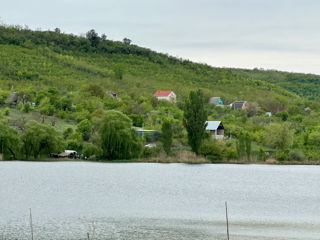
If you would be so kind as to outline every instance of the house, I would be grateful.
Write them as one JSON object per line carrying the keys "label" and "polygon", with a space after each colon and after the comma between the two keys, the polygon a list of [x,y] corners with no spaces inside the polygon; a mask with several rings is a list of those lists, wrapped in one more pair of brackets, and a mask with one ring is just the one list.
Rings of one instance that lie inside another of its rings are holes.
{"label": "house", "polygon": [[243,110],[247,108],[248,104],[248,102],[246,101],[237,101],[233,102],[230,106],[232,110],[243,109]]}
{"label": "house", "polygon": [[176,95],[173,91],[169,90],[164,91],[160,90],[159,90],[155,92],[154,95],[158,100],[166,100],[170,102],[175,103],[176,101]]}
{"label": "house", "polygon": [[266,114],[268,117],[272,117],[272,112],[266,112]]}
{"label": "house", "polygon": [[206,129],[208,131],[210,131],[211,135],[214,139],[223,139],[224,137],[224,127],[221,121],[206,121],[207,124]]}
{"label": "house", "polygon": [[209,100],[209,104],[211,104],[217,106],[224,106],[224,103],[221,97],[211,97]]}
{"label": "house", "polygon": [[19,101],[19,97],[17,92],[11,92],[6,102],[8,104],[11,106],[15,106],[17,105]]}

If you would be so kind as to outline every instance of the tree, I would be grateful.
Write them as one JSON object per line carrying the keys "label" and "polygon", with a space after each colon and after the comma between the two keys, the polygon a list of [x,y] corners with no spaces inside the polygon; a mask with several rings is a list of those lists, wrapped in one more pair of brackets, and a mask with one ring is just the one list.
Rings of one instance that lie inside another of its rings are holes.
{"label": "tree", "polygon": [[248,105],[246,109],[247,112],[247,116],[250,117],[254,116],[258,113],[260,109],[257,103],[253,102],[254,103],[248,103]]}
{"label": "tree", "polygon": [[121,80],[123,79],[124,71],[125,73],[125,68],[123,64],[119,63],[117,65],[116,63],[113,67],[113,69],[115,76],[115,78]]}
{"label": "tree", "polygon": [[63,146],[63,141],[61,136],[59,132],[57,132],[55,128],[49,125],[41,124],[34,120],[30,120],[25,124],[24,128],[24,132],[21,138],[23,143],[23,148],[26,159],[29,159],[30,156],[37,158],[41,153],[48,154],[52,152],[56,152],[62,150]]}
{"label": "tree", "polygon": [[6,104],[5,103],[6,101],[9,96],[9,92],[4,91],[0,91],[0,105]]}
{"label": "tree", "polygon": [[20,144],[19,134],[17,130],[13,128],[8,125],[8,122],[2,120],[1,122],[0,120],[0,151],[2,154],[7,152],[11,154],[14,159],[16,159],[16,154],[18,153]]}
{"label": "tree", "polygon": [[99,132],[101,141],[102,157],[108,159],[127,159],[136,158],[140,156],[142,149],[142,144],[141,140],[136,131],[132,128],[132,124],[131,120],[127,116],[120,112],[112,110],[110,110],[105,113]]}
{"label": "tree", "polygon": [[132,41],[130,39],[126,38],[124,38],[123,41],[124,44],[130,45]]}
{"label": "tree", "polygon": [[171,152],[172,143],[173,133],[172,125],[170,121],[168,120],[164,120],[162,124],[161,135],[161,139],[163,146],[163,148],[167,155],[169,155]]}
{"label": "tree", "polygon": [[87,40],[88,39],[90,42],[92,47],[97,47],[100,41],[100,36],[99,38],[98,33],[96,33],[94,29],[91,30],[86,33]]}
{"label": "tree", "polygon": [[265,128],[265,135],[266,143],[275,148],[283,150],[291,146],[293,141],[293,132],[290,128],[290,124],[285,122],[281,124],[277,123],[272,123]]}
{"label": "tree", "polygon": [[247,159],[249,162],[251,155],[252,143],[252,139],[248,132],[247,132],[244,137],[245,143],[245,150]]}
{"label": "tree", "polygon": [[92,123],[87,119],[86,119],[82,120],[82,121],[78,123],[77,127],[77,131],[81,133],[82,135],[83,140],[87,141],[89,140],[92,126]]}
{"label": "tree", "polygon": [[238,158],[241,159],[243,159],[244,158],[246,154],[246,150],[245,137],[243,133],[244,132],[240,132],[238,136],[237,135],[236,148],[238,154]]}
{"label": "tree", "polygon": [[188,142],[192,149],[192,151],[198,154],[198,151],[205,136],[205,130],[207,125],[206,123],[207,117],[207,113],[204,108],[204,99],[201,89],[196,91],[191,91],[188,98],[186,99],[184,107],[184,117],[183,122],[188,134]]}
{"label": "tree", "polygon": [[95,96],[101,98],[101,99],[103,98],[105,93],[103,89],[100,85],[94,83],[90,83],[86,88],[86,91],[89,92],[91,96]]}

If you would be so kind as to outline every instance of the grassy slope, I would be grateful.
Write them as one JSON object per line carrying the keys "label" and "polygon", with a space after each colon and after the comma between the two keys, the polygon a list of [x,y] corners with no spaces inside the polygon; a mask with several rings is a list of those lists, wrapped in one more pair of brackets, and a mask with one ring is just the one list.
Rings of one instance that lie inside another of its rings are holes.
{"label": "grassy slope", "polygon": [[[119,54],[97,53],[87,53],[76,51],[60,54],[54,52],[48,48],[40,46],[30,49],[24,47],[12,45],[0,45],[0,55],[1,59],[0,64],[0,87],[4,90],[19,89],[30,87],[37,89],[40,85],[56,87],[62,91],[78,91],[82,84],[89,82],[95,82],[102,85],[107,89],[129,92],[138,92],[141,94],[150,95],[157,89],[172,89],[177,93],[178,99],[182,100],[187,95],[189,91],[198,88],[203,88],[206,97],[215,96],[222,96],[226,101],[243,100],[254,101],[261,104],[266,98],[281,99],[288,101],[299,98],[298,96],[273,84],[247,77],[243,77],[235,74],[228,70],[210,67],[203,65],[190,63],[185,65],[181,62],[160,64],[152,62],[142,56]],[[112,66],[117,63],[125,63],[126,73],[124,80],[115,80],[113,75]]]}

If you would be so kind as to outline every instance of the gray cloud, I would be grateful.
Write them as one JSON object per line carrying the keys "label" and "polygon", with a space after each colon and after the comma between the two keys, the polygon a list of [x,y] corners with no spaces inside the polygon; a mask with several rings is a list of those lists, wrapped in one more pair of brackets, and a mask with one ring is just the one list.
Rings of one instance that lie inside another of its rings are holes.
{"label": "gray cloud", "polygon": [[[320,2],[316,0],[188,0],[92,0],[57,0],[53,1],[37,0],[12,0],[3,2],[0,9],[0,17],[5,23],[12,24],[28,25],[32,28],[51,29],[58,27],[67,32],[77,34],[84,33],[92,28],[101,33],[106,33],[109,38],[119,40],[125,37],[129,37],[137,44],[175,55],[196,60],[202,59],[209,64],[221,66],[219,60],[228,66],[228,59],[231,66],[250,67],[254,64],[262,64],[255,67],[266,67],[270,66],[280,69],[290,69],[299,71],[320,73],[315,67],[320,56],[320,34],[318,30],[320,23]],[[275,52],[280,60],[277,66],[273,57],[267,58],[260,62],[256,60],[262,54],[273,56]],[[222,57],[218,59],[208,56],[210,52],[220,53]],[[234,60],[234,52],[242,55],[238,63]],[[309,61],[300,61],[301,57]],[[291,58],[295,56],[296,62]],[[286,60],[289,55],[291,59]]]}

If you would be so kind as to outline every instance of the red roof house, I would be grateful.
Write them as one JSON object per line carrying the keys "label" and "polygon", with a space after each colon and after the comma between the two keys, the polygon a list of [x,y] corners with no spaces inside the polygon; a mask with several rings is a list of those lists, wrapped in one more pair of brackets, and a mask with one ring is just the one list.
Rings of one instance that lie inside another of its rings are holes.
{"label": "red roof house", "polygon": [[160,90],[159,90],[155,92],[154,95],[159,100],[166,100],[172,102],[176,102],[176,96],[174,92],[170,90],[164,90],[166,91]]}

